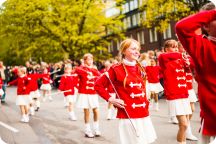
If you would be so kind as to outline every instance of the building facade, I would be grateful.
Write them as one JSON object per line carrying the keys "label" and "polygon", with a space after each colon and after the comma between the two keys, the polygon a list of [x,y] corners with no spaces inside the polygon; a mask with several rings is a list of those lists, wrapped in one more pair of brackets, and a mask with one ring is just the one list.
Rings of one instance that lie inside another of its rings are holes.
{"label": "building facade", "polygon": [[[142,26],[141,25],[141,19],[145,20],[145,15],[146,15],[145,11],[142,11],[138,8],[143,5],[143,0],[127,0],[122,6],[122,8],[121,13],[125,15],[126,16],[122,19],[123,25],[124,23],[125,36],[131,38],[133,38],[139,41],[141,45],[141,52],[145,52],[149,50],[162,49],[165,40],[173,38],[176,38],[175,34],[174,25],[175,27],[175,22],[171,22],[169,26],[166,31],[162,33],[158,32],[157,32],[155,28],[149,29]],[[121,40],[116,40],[118,41],[111,41],[109,47],[108,46],[108,51],[114,55],[114,56],[118,54],[119,48],[119,47]],[[107,11],[108,16],[115,15],[121,12],[114,9],[114,4],[112,8],[111,6]]]}

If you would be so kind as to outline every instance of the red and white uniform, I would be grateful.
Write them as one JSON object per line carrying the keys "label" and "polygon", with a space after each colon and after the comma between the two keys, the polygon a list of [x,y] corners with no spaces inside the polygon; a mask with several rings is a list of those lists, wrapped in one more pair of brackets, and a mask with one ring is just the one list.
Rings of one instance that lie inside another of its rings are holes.
{"label": "red and white uniform", "polygon": [[3,85],[3,81],[1,77],[0,79],[0,98],[4,93],[4,92],[2,88]]}
{"label": "red and white uniform", "polygon": [[[150,118],[148,109],[149,103],[146,96],[145,84],[142,77],[141,76],[142,74],[139,67],[136,63],[131,63],[125,60],[123,62],[128,73],[128,75],[126,78],[126,83],[124,88],[125,72],[125,71],[122,63],[113,65],[108,71],[109,76],[117,92],[119,97],[123,100],[126,105],[125,108],[129,116],[132,120],[134,123],[136,128],[140,133],[140,137],[138,138],[134,135],[130,135],[132,134],[128,131],[133,131],[133,129],[132,129],[126,113],[123,108],[118,108],[117,118],[121,119],[120,120],[119,126],[121,143],[127,144],[129,143],[133,143],[136,141],[140,141],[143,143],[149,143],[153,142],[156,138],[156,135]],[[95,86],[95,90],[97,91],[99,95],[107,101],[111,97],[109,93],[106,89],[111,83],[105,74],[103,74],[96,82]],[[143,128],[145,132],[144,134],[143,132]]]}
{"label": "red and white uniform", "polygon": [[42,84],[40,88],[41,90],[45,90],[50,91],[51,89],[51,87],[50,83],[52,83],[52,81],[50,77],[50,74],[43,74],[42,80]]}
{"label": "red and white uniform", "polygon": [[78,90],[79,96],[77,102],[77,106],[81,108],[95,108],[99,107],[98,96],[94,88],[95,82],[98,77],[100,74],[100,73],[97,69],[93,68],[91,68],[84,66],[80,66],[75,69],[75,73],[78,74],[79,81],[79,85]]}
{"label": "red and white uniform", "polygon": [[67,91],[68,92],[64,92],[64,95],[66,99],[66,103],[69,104],[71,101],[71,103],[75,103],[76,99],[75,98],[75,94],[74,96],[75,92],[75,89],[74,91],[75,85],[74,80],[75,80],[72,75],[69,75],[65,74],[61,77],[60,81],[59,90],[63,91]]}
{"label": "red and white uniform", "polygon": [[38,79],[42,78],[43,76],[43,74],[39,74],[35,73],[36,74],[30,74],[27,76],[31,78],[31,81],[29,83],[30,90],[30,94],[32,98],[39,98],[40,96],[40,94],[38,88]]}
{"label": "red and white uniform", "polygon": [[159,80],[160,72],[160,66],[146,66],[145,70],[146,70],[147,77],[149,86],[149,91],[152,92],[158,93],[162,91],[163,91],[163,87],[161,85]]}
{"label": "red and white uniform", "polygon": [[216,58],[216,43],[201,35],[195,34],[195,31],[205,25],[209,25],[210,21],[216,20],[216,10],[211,10],[209,11],[204,11],[181,20],[176,25],[176,30],[178,37],[181,42],[183,46],[192,58],[195,64],[195,68],[198,81],[198,95],[200,103],[201,111],[201,116],[204,121],[202,134],[210,136],[216,136],[216,126],[215,122],[216,118],[216,111],[215,107],[216,101],[216,72],[215,74],[216,69],[215,64],[216,66],[215,56]]}
{"label": "red and white uniform", "polygon": [[164,90],[166,98],[168,101],[170,116],[183,115],[187,115],[192,113],[189,100],[188,97],[188,90],[186,82],[186,78],[185,67],[186,65],[183,59],[182,58],[182,54],[180,53],[174,52],[172,53],[164,53],[159,56],[159,63],[161,67],[163,73],[164,79]]}
{"label": "red and white uniform", "polygon": [[16,105],[29,105],[30,101],[31,103],[31,98],[29,97],[30,91],[29,83],[30,83],[31,78],[30,78],[26,76],[21,76],[16,79],[8,83],[10,85],[17,85],[17,90]]}

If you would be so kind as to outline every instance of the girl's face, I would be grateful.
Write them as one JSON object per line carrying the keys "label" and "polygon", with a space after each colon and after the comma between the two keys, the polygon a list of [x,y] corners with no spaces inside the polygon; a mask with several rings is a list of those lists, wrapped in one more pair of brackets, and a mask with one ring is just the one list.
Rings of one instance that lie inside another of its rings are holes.
{"label": "girl's face", "polygon": [[19,69],[17,74],[19,75],[17,76],[21,76],[25,74],[25,72],[20,69]]}
{"label": "girl's face", "polygon": [[93,57],[89,56],[84,60],[84,63],[88,66],[92,66],[93,64]]}
{"label": "girl's face", "polygon": [[178,43],[177,42],[172,44],[171,45],[171,46],[167,48],[166,47],[166,52],[178,52]]}
{"label": "girl's face", "polygon": [[138,51],[140,51],[139,47],[136,43],[132,42],[130,46],[128,46],[130,47],[126,49],[123,53],[126,59],[130,61],[138,60],[139,56],[140,56],[140,52]]}
{"label": "girl's face", "polygon": [[156,64],[155,60],[151,60],[150,62],[151,66],[155,66]]}
{"label": "girl's face", "polygon": [[70,74],[72,72],[72,68],[66,68],[65,71],[66,74]]}

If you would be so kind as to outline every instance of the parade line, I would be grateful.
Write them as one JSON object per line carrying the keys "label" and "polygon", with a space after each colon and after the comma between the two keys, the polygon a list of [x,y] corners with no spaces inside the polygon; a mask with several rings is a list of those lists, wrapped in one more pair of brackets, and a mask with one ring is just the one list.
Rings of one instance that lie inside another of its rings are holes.
{"label": "parade line", "polygon": [[15,133],[16,133],[20,131],[18,130],[17,129],[10,126],[0,121],[0,125],[10,130]]}

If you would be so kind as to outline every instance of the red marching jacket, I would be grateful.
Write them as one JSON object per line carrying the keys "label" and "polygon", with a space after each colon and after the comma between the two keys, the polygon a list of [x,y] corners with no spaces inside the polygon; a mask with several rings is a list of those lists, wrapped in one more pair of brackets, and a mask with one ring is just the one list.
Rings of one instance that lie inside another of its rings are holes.
{"label": "red marching jacket", "polygon": [[43,74],[42,80],[42,84],[50,84],[52,81],[50,77],[50,74]]}
{"label": "red marching jacket", "polygon": [[96,94],[96,92],[94,88],[95,83],[96,79],[100,76],[100,72],[97,69],[93,68],[89,68],[84,66],[80,66],[80,67],[75,68],[75,73],[77,73],[79,78],[79,83],[78,92],[82,94]]}
{"label": "red marching jacket", "polygon": [[[116,64],[111,67],[107,72],[110,78],[110,79],[118,93],[117,94],[124,102],[126,104],[125,108],[131,118],[140,118],[147,117],[149,114],[148,108],[149,102],[146,97],[145,84],[142,77],[141,76],[142,74],[140,70],[139,66],[129,66],[125,65],[126,68],[128,72],[128,75],[126,81],[125,88],[124,86],[124,82],[126,74],[122,63],[118,64]],[[107,101],[110,97],[109,92],[105,89],[111,84],[105,73],[96,81],[95,88],[96,92],[97,91],[99,95]],[[127,119],[128,118],[126,113],[125,112],[122,108],[118,108],[117,118]]]}
{"label": "red marching jacket", "polygon": [[216,62],[216,42],[210,40],[202,35],[198,35],[194,32],[205,25],[208,25],[211,21],[216,20],[216,10],[211,10],[209,11],[204,11],[194,15],[188,17],[183,19],[176,24],[176,32],[181,43],[188,53],[192,58],[195,64],[195,67],[198,84],[198,94],[201,110],[201,117],[204,119],[203,132],[204,135],[212,136],[216,136],[216,126],[215,122],[216,118],[216,107],[215,109],[216,103],[216,66],[215,68]]}
{"label": "red marching jacket", "polygon": [[185,63],[182,58],[182,54],[180,53],[175,52],[171,53],[164,53],[159,56],[159,63],[161,67],[163,73],[164,79],[164,90],[167,100],[172,100],[184,98],[188,98],[188,91],[186,82]]}
{"label": "red marching jacket", "polygon": [[189,90],[193,89],[193,74],[192,70],[194,69],[194,64],[192,59],[190,59],[192,58],[188,56],[189,62],[190,62],[190,66],[186,68],[186,79],[188,90]]}
{"label": "red marching jacket", "polygon": [[146,66],[145,70],[146,70],[148,82],[151,83],[158,83],[159,82],[160,74],[160,66]]}
{"label": "red marching jacket", "polygon": [[28,74],[28,77],[32,79],[29,81],[29,83],[30,91],[34,91],[38,90],[38,79],[42,78],[43,76],[43,74]]}
{"label": "red marching jacket", "polygon": [[30,94],[30,90],[29,83],[31,79],[32,78],[30,78],[26,76],[22,76],[24,77],[19,77],[16,79],[8,83],[10,85],[17,85],[17,95],[29,95]]}
{"label": "red marching jacket", "polygon": [[3,81],[1,77],[0,80],[0,89],[2,89]]}
{"label": "red marching jacket", "polygon": [[74,80],[75,80],[73,77],[73,75],[68,75],[64,74],[61,78],[60,81],[59,90],[64,91],[71,90],[67,92],[64,92],[64,96],[73,95],[74,95],[74,88],[76,84]]}

